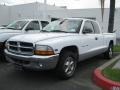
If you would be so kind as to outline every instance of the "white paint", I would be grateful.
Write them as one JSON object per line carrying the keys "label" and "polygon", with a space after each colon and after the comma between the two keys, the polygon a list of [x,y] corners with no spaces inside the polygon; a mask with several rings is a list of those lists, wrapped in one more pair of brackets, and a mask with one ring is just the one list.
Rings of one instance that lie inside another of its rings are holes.
{"label": "white paint", "polygon": [[[39,45],[45,45],[49,46],[53,48],[53,50],[57,49],[59,50],[54,52],[57,54],[61,52],[60,51],[65,47],[70,46],[76,46],[78,49],[80,55],[92,52],[97,51],[97,52],[93,54],[98,54],[98,53],[100,54],[104,52],[104,51],[105,49],[106,51],[109,45],[111,39],[112,40],[113,40],[115,45],[116,41],[116,38],[114,34],[105,33],[104,35],[103,33],[97,34],[83,34],[82,32],[84,24],[84,22],[88,19],[81,19],[83,20],[83,24],[82,25],[79,33],[56,33],[58,32],[54,33],[43,33],[35,34],[19,35],[11,38],[7,41],[15,41],[28,42],[33,43]],[[100,41],[95,40],[95,37],[99,37]],[[94,22],[96,21],[90,20],[88,20]],[[99,28],[100,32],[102,31]],[[102,50],[102,52],[100,51],[101,50]],[[104,49],[103,51],[102,49]],[[100,52],[98,52],[99,50]],[[25,39],[22,39],[23,38]],[[86,47],[83,47],[84,46]]]}
{"label": "white paint", "polygon": [[[35,33],[39,33],[42,28],[42,22],[41,24],[40,20],[34,19],[24,19],[22,20],[17,20],[20,21],[27,21],[27,22],[22,29],[23,30],[17,30],[9,29],[3,28],[5,29],[0,29],[0,42],[4,42],[10,38],[11,37],[21,34],[25,34],[26,32],[26,34]],[[27,26],[33,21],[38,21],[39,22],[40,30],[30,30],[26,31]]]}

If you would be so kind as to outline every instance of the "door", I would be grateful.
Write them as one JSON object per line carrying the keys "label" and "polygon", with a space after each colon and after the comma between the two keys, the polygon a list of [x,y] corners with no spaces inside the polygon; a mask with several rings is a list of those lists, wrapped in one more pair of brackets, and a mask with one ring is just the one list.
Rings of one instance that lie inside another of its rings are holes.
{"label": "door", "polygon": [[40,31],[40,26],[39,21],[31,21],[28,25],[25,30],[27,34],[28,33],[39,33]]}
{"label": "door", "polygon": [[100,29],[97,23],[95,22],[91,22],[93,26],[94,30],[95,35],[94,33],[95,37],[95,43],[94,41],[95,46],[94,47],[97,52],[98,50],[98,53],[100,53],[104,51],[104,46],[105,48],[104,43],[104,39],[103,35],[100,31]]}
{"label": "door", "polygon": [[90,21],[86,21],[85,20],[84,25],[81,36],[81,40],[80,53],[81,53],[80,57],[81,55],[80,59],[84,59],[94,56],[94,51],[96,39],[95,41],[95,34],[93,26],[91,22]]}

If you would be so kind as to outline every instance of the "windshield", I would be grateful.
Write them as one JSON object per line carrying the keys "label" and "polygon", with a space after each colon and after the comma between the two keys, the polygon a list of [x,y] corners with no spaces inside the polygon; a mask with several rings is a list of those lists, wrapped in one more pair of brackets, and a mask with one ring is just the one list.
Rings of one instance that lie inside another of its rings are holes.
{"label": "windshield", "polygon": [[18,21],[14,22],[10,24],[5,28],[9,29],[18,30],[22,30],[24,26],[29,22],[27,21]]}
{"label": "windshield", "polygon": [[82,20],[70,20],[64,19],[66,20],[61,20],[63,21],[59,20],[52,22],[49,24],[44,28],[43,28],[42,32],[58,32],[71,33],[75,33],[79,32],[81,26]]}

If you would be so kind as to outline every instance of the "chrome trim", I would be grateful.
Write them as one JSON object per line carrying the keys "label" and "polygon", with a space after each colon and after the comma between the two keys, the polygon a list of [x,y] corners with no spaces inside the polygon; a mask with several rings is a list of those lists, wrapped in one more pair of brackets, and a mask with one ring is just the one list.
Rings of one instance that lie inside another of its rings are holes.
{"label": "chrome trim", "polygon": [[14,41],[11,41],[7,42],[7,47],[8,51],[14,53],[24,55],[33,55],[34,53],[34,47],[33,43],[24,42]]}

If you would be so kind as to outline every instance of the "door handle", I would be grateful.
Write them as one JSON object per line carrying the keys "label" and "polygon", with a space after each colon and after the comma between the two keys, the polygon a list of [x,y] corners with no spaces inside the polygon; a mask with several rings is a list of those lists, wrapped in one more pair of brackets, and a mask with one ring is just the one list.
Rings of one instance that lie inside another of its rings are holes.
{"label": "door handle", "polygon": [[95,40],[98,40],[98,37],[95,37]]}
{"label": "door handle", "polygon": [[89,45],[83,45],[85,46],[80,46],[83,47],[87,47]]}

